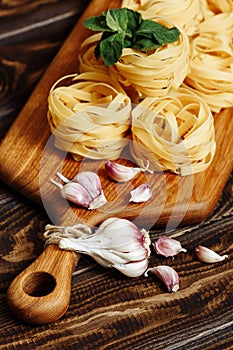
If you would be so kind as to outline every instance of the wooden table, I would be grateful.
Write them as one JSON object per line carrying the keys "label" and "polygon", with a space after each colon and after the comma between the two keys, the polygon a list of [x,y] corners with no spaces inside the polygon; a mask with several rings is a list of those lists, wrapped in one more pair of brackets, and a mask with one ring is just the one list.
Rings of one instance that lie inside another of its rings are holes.
{"label": "wooden table", "polygon": [[[168,258],[166,263],[176,269],[180,276],[180,289],[177,293],[169,294],[162,284],[152,276],[135,278],[127,278],[115,270],[105,269],[98,265],[90,258],[83,255],[73,275],[71,303],[68,312],[58,321],[49,325],[35,326],[23,323],[12,315],[7,307],[6,292],[11,280],[30,264],[43,251],[43,243],[38,237],[38,233],[42,232],[49,219],[44,210],[0,182],[0,349],[145,349],[233,349],[232,284],[233,226],[232,203],[232,177],[226,185],[216,208],[208,218],[199,224],[178,228],[173,233],[189,251],[172,259]],[[28,98],[31,92],[74,25],[88,2],[68,0],[28,1],[12,2],[6,0],[0,7],[0,134],[1,140],[7,130]],[[228,254],[228,258],[224,262],[208,265],[200,262],[195,258],[194,249],[198,244],[207,246],[222,254]],[[152,254],[150,265],[164,263],[164,258]],[[160,229],[151,231],[152,240],[164,232]]]}

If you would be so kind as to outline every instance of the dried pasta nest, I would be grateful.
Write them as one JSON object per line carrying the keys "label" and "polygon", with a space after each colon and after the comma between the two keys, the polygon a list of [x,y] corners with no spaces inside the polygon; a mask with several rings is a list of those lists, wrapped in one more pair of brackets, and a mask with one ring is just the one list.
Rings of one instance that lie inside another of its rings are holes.
{"label": "dried pasta nest", "polygon": [[55,147],[71,153],[76,161],[86,157],[93,159],[115,159],[119,157],[122,150],[125,146],[127,142],[127,136],[130,129],[131,115],[131,101],[117,82],[112,81],[109,76],[96,72],[90,72],[74,76],[73,84],[66,86],[57,86],[64,81],[64,77],[54,85],[51,90],[48,99],[48,121],[52,132],[55,136]]}
{"label": "dried pasta nest", "polygon": [[164,171],[166,170],[183,175],[189,175],[203,171],[210,165],[215,153],[215,133],[212,114],[207,104],[199,97],[190,92],[184,88],[181,88],[176,91],[172,91],[165,97],[157,98],[147,97],[138,105],[133,109],[132,116],[132,134],[131,153],[139,166],[144,167],[149,164],[149,171]]}
{"label": "dried pasta nest", "polygon": [[99,33],[92,35],[85,40],[83,42],[80,49],[79,56],[79,71],[80,73],[93,71],[94,72],[101,72],[109,75],[108,68],[104,63],[102,59],[100,58],[97,60],[95,56],[95,48],[100,40],[102,35],[102,33]]}
{"label": "dried pasta nest", "polygon": [[233,9],[232,12],[222,13],[216,14],[212,14],[199,24],[198,32],[202,33],[206,32],[207,33],[219,33],[219,28],[221,28],[221,34],[222,34],[226,35],[230,41],[233,35]]}
{"label": "dried pasta nest", "polygon": [[[155,50],[144,53],[131,48],[125,48],[121,57],[117,63],[110,67],[110,70],[115,73],[116,78],[125,86],[134,88],[141,96],[165,96],[171,88],[178,88],[182,83],[189,70],[189,44],[188,37],[182,29],[178,41],[166,44]],[[175,26],[172,22],[165,18],[159,17],[155,17],[152,19],[169,28]]]}
{"label": "dried pasta nest", "polygon": [[196,33],[199,22],[202,20],[202,16],[200,0],[176,0],[175,4],[171,4],[171,0],[123,0],[122,7],[127,7],[133,10],[141,13],[143,18],[148,19],[150,18],[152,13],[161,16],[169,18],[176,25],[183,28],[188,35],[192,35]]}
{"label": "dried pasta nest", "polygon": [[204,2],[213,13],[217,14],[221,12],[229,12],[233,11],[233,4],[232,0],[207,0],[203,1],[203,5],[204,4]]}
{"label": "dried pasta nest", "polygon": [[202,32],[191,42],[191,48],[190,71],[185,80],[185,85],[190,88],[207,102],[213,112],[218,112],[223,108],[227,108],[233,106],[233,46],[226,35],[210,32]]}

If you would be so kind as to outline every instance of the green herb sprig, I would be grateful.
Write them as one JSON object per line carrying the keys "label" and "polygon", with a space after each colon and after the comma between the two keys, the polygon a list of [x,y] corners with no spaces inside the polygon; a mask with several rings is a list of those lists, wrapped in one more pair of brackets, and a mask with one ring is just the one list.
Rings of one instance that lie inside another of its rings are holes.
{"label": "green herb sprig", "polygon": [[103,32],[101,39],[95,49],[95,55],[97,59],[101,57],[103,59],[105,66],[111,66],[119,60],[122,54],[123,48],[133,48],[140,51],[145,52],[156,49],[167,43],[174,42],[178,40],[180,33],[176,27],[168,28],[152,20],[144,20],[140,13],[126,8],[122,8],[118,9],[112,9],[102,13],[100,16],[93,16],[85,20],[84,26],[91,30]]}

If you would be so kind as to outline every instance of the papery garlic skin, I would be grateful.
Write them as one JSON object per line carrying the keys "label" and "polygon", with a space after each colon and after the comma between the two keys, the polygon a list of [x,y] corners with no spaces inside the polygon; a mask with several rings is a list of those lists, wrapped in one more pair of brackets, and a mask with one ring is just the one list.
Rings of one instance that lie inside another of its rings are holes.
{"label": "papery garlic skin", "polygon": [[187,250],[186,249],[182,247],[180,242],[174,239],[164,235],[161,235],[154,243],[153,245],[156,252],[158,254],[162,255],[166,257],[171,257],[176,255],[180,253],[181,252],[187,252]]}
{"label": "papery garlic skin", "polygon": [[141,168],[137,168],[125,166],[117,163],[115,162],[109,161],[105,164],[105,168],[108,175],[112,180],[119,182],[126,182],[134,178],[139,172],[143,171],[143,169]]}
{"label": "papery garlic skin", "polygon": [[201,245],[200,245],[196,247],[195,252],[195,253],[197,257],[201,262],[210,263],[214,263],[222,261],[229,256],[227,255],[222,255],[222,256],[210,249]]}
{"label": "papery garlic skin", "polygon": [[61,196],[74,203],[91,210],[96,209],[104,205],[107,201],[104,194],[99,177],[96,173],[89,171],[85,171],[78,174],[71,180],[68,179],[60,173],[55,173],[65,184],[63,185],[51,179],[51,182],[57,186],[61,189]]}
{"label": "papery garlic skin", "polygon": [[130,191],[130,197],[129,202],[132,202],[139,203],[148,201],[151,198],[152,194],[152,190],[150,186],[146,183],[145,183],[134,189],[135,190]]}
{"label": "papery garlic skin", "polygon": [[179,278],[178,274],[172,267],[165,265],[162,265],[158,266],[151,268],[148,269],[145,274],[146,278],[148,276],[148,272],[151,272],[155,274],[166,286],[169,292],[177,292],[179,289]]}
{"label": "papery garlic skin", "polygon": [[100,191],[102,192],[98,195],[99,196],[93,199],[92,200],[89,205],[88,209],[91,210],[96,209],[103,206],[107,201],[103,191]]}
{"label": "papery garlic skin", "polygon": [[149,233],[143,229],[140,230],[135,224],[125,219],[121,219],[113,217],[105,220],[99,227],[94,234],[88,237],[75,239],[69,238],[65,238],[61,239],[59,246],[62,249],[71,250],[90,255],[94,259],[101,265],[105,267],[114,267],[128,277],[138,277],[144,273],[148,266],[148,261],[150,254],[150,240]]}

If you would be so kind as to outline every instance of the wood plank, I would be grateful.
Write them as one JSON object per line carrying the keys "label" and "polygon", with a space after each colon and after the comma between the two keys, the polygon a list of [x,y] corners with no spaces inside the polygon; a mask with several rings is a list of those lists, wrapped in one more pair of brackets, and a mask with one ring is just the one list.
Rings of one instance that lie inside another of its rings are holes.
{"label": "wood plank", "polygon": [[0,61],[1,83],[0,106],[0,139],[1,139],[26,102],[34,88],[45,71],[47,67],[71,30],[76,23],[84,8],[88,5],[88,1],[76,0],[68,0],[65,2],[61,0],[40,2],[40,0],[26,1],[23,0],[19,2],[4,1],[4,4],[0,4]]}
{"label": "wood plank", "polygon": [[[63,349],[69,344],[70,349],[143,349],[163,349],[167,348],[180,349],[217,349],[232,350],[233,339],[232,326],[232,264],[233,248],[232,241],[233,227],[232,204],[232,178],[222,193],[217,207],[207,220],[199,224],[177,229],[174,233],[189,252],[173,259],[163,259],[153,253],[149,265],[164,263],[174,267],[180,274],[181,287],[179,292],[169,296],[160,282],[152,276],[148,278],[128,279],[117,272],[100,267],[85,256],[79,262],[72,284],[72,295],[70,308],[62,319],[48,326],[31,326],[18,321],[9,311],[6,301],[6,290],[13,277],[24,269],[43,250],[43,244],[36,235],[42,231],[48,220],[42,209],[16,193],[0,182],[0,304],[1,308],[0,321],[1,336],[0,341],[0,349],[22,349],[29,350],[38,348]],[[196,261],[193,252],[195,245],[200,243],[212,247],[218,252],[230,255],[228,260],[214,265],[205,265]],[[152,231],[151,238],[155,239],[163,230]],[[13,7],[18,6],[15,1]]]}
{"label": "wood plank", "polygon": [[[223,188],[232,170],[233,141],[231,136],[233,128],[232,109],[224,110],[215,116],[215,122],[217,150],[214,160],[208,169],[201,173],[190,176],[182,177],[169,173],[144,174],[140,175],[130,183],[118,184],[109,181],[104,172],[104,162],[96,161],[75,162],[72,158],[54,148],[46,117],[47,107],[47,99],[50,87],[60,77],[68,73],[77,72],[77,63],[75,57],[83,40],[90,32],[83,27],[83,19],[92,15],[97,14],[109,7],[119,5],[119,1],[111,2],[107,1],[101,2],[94,0],[76,26],[60,51],[39,83],[25,106],[3,141],[0,148],[1,177],[5,182],[18,191],[38,203],[42,202],[49,216],[57,223],[69,224],[78,221],[87,223],[92,226],[97,225],[105,219],[111,216],[123,217],[132,220],[139,225],[150,227],[163,225],[170,229],[182,223],[183,224],[199,222],[209,215],[216,205]],[[56,171],[60,170],[69,178],[79,171],[97,169],[101,179],[103,187],[108,203],[103,207],[91,213],[85,209],[69,205],[65,200],[60,198],[59,192],[55,186],[50,183],[49,179],[55,175]],[[146,180],[152,186],[153,194],[152,199],[146,203],[138,204],[128,204],[129,191]]]}
{"label": "wood plank", "polygon": [[[53,348],[63,348],[69,343],[71,349],[83,348],[90,349],[110,348],[122,350],[131,348],[152,349],[164,349],[169,346],[177,349],[192,348],[218,349],[231,350],[233,338],[232,329],[232,261],[233,252],[232,239],[233,229],[231,181],[225,188],[217,210],[201,226],[197,225],[176,229],[176,236],[188,252],[172,258],[165,259],[153,253],[149,265],[166,264],[175,268],[180,276],[180,290],[174,294],[168,294],[161,283],[153,276],[130,279],[115,271],[103,268],[86,256],[81,259],[73,277],[71,303],[66,315],[58,321],[49,325],[31,326],[18,321],[9,311],[7,306],[5,292],[10,280],[24,268],[39,254],[43,246],[36,235],[48,220],[29,202],[16,197],[8,191],[4,196],[0,190],[0,217],[5,219],[5,230],[1,232],[0,249],[1,253],[0,274],[0,303],[1,307],[0,324],[1,332],[0,345],[4,349],[30,349],[47,344]],[[230,258],[221,263],[207,265],[196,261],[193,251],[195,246],[200,243],[213,248],[219,253],[228,254]],[[151,231],[151,239],[153,240],[164,231]],[[4,198],[8,200],[8,211],[5,213]]]}

